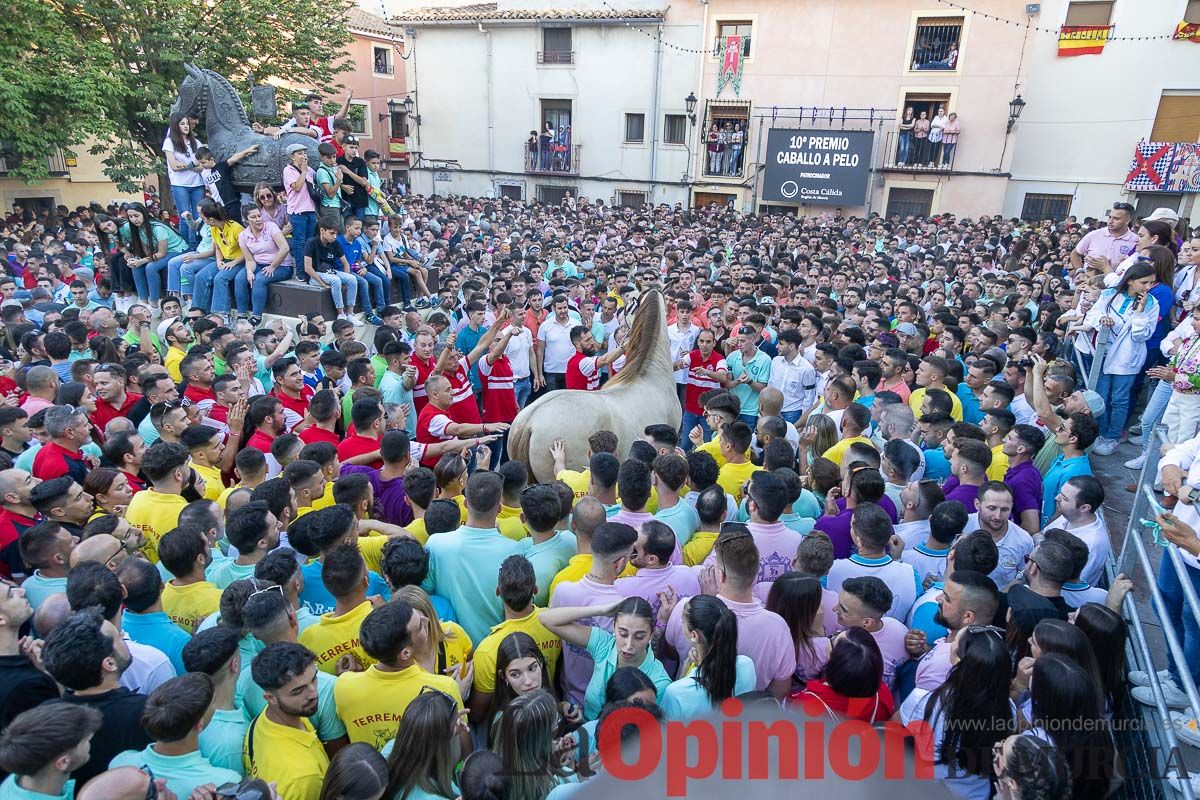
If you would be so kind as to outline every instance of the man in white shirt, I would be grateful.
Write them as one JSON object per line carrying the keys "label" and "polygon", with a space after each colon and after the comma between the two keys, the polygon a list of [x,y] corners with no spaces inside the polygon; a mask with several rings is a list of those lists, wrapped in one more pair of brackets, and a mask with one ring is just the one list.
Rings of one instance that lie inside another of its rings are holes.
{"label": "man in white shirt", "polygon": [[532,379],[533,337],[531,331],[522,324],[522,317],[518,316],[511,319],[513,327],[520,326],[520,332],[512,335],[505,346],[504,355],[508,357],[513,374],[515,395],[518,407],[522,409],[528,401],[532,390]]}
{"label": "man in white shirt", "polygon": [[814,405],[816,398],[817,375],[813,366],[802,354],[802,337],[797,330],[790,329],[779,332],[777,344],[779,355],[772,360],[772,367],[768,385],[777,388],[782,392],[784,399],[783,407],[779,415],[787,422],[793,424],[797,423],[805,411]]}
{"label": "man in white shirt", "polygon": [[[677,318],[675,323],[667,327],[672,363],[678,362],[685,357],[692,351],[698,334],[701,329],[692,323],[691,317],[693,309],[691,303],[685,300],[680,300],[676,307]],[[674,372],[677,391],[681,399],[688,380],[688,369],[681,369]]]}
{"label": "man in white shirt", "polygon": [[537,369],[534,375],[535,390],[544,386],[547,392],[566,388],[565,377],[568,362],[574,354],[576,349],[570,338],[571,329],[577,324],[571,319],[571,311],[567,295],[554,295],[552,303],[553,314],[540,324],[538,331],[536,352],[537,356]]}
{"label": "man in white shirt", "polygon": [[887,512],[874,503],[863,503],[855,507],[852,515],[851,537],[858,551],[847,558],[836,560],[828,573],[826,586],[832,591],[841,591],[845,581],[855,577],[872,576],[884,581],[893,596],[885,616],[900,621],[905,620],[922,589],[920,578],[912,564],[894,560],[887,554],[887,546],[893,534],[892,522]]}
{"label": "man in white shirt", "polygon": [[1003,590],[1019,576],[1024,568],[1026,556],[1033,551],[1034,543],[1029,533],[1011,520],[1013,498],[1011,490],[1006,484],[996,481],[987,481],[980,485],[976,502],[977,513],[969,515],[965,531],[983,530],[991,536],[999,552],[998,565],[989,576]]}
{"label": "man in white shirt", "polygon": [[1081,580],[1093,585],[1098,582],[1111,552],[1111,545],[1106,524],[1097,511],[1102,508],[1105,496],[1103,485],[1092,475],[1069,478],[1061,489],[1057,498],[1057,508],[1059,515],[1046,526],[1045,530],[1062,529],[1083,541],[1088,548],[1089,558],[1080,576]]}

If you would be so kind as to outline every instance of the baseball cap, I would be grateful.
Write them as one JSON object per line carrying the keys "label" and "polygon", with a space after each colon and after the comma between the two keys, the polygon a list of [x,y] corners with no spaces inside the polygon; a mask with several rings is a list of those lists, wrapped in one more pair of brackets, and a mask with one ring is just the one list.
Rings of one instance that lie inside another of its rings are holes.
{"label": "baseball cap", "polygon": [[294,143],[285,147],[285,152],[288,156],[298,152],[307,150],[307,146],[303,144],[299,143]]}
{"label": "baseball cap", "polygon": [[1173,225],[1179,222],[1179,215],[1173,210],[1165,207],[1155,208],[1151,214],[1143,219],[1143,221],[1162,221],[1167,222]]}
{"label": "baseball cap", "polygon": [[157,335],[161,341],[165,341],[167,332],[170,328],[179,318],[177,317],[172,317],[164,320],[160,323],[157,329]]}
{"label": "baseball cap", "polygon": [[1102,396],[1094,390],[1089,390],[1082,391],[1082,396],[1093,417],[1098,417],[1104,414],[1106,409],[1106,403]]}
{"label": "baseball cap", "polygon": [[907,336],[914,336],[918,335],[918,331],[915,325],[911,323],[905,322],[900,324],[894,329],[894,333],[898,336],[902,335]]}

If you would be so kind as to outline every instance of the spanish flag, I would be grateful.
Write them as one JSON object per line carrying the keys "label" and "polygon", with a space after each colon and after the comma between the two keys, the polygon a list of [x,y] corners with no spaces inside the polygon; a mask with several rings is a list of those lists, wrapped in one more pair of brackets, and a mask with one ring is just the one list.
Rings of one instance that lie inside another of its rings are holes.
{"label": "spanish flag", "polygon": [[1111,33],[1111,26],[1063,26],[1060,31],[1058,56],[1062,57],[1095,54],[1100,54]]}

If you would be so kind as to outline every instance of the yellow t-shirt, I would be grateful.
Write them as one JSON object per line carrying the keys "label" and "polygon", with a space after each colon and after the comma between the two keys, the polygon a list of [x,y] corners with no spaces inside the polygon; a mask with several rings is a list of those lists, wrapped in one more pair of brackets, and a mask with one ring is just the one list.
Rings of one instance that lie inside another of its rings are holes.
{"label": "yellow t-shirt", "polygon": [[427,532],[424,518],[415,519],[404,528],[420,543],[424,546],[427,543],[429,536]]}
{"label": "yellow t-shirt", "polygon": [[218,501],[225,489],[220,468],[204,466],[198,464],[190,460],[189,465],[205,480],[205,490],[204,497],[209,500]]}
{"label": "yellow t-shirt", "polygon": [[992,462],[986,473],[989,480],[998,481],[1003,481],[1009,468],[1009,457],[1003,453],[1003,443],[991,448],[992,456]]}
{"label": "yellow t-shirt", "polygon": [[584,471],[565,470],[561,471],[555,476],[557,480],[564,482],[573,491],[576,501],[587,495],[590,482],[590,470],[582,470]]}
{"label": "yellow t-shirt", "polygon": [[[576,582],[583,578],[591,570],[593,555],[589,553],[573,555],[565,567],[556,574],[550,585],[548,597],[552,600],[554,590],[561,582]],[[636,569],[630,562],[619,577],[628,577],[638,574]]]}
{"label": "yellow t-shirt", "polygon": [[[249,728],[243,750],[244,774],[275,784],[280,797],[289,800],[319,800],[329,760],[324,748],[309,718],[301,718],[302,730],[278,724],[268,719],[264,709]],[[251,734],[253,738],[253,761],[250,757]]]}
{"label": "yellow t-shirt", "polygon": [[683,563],[687,566],[696,566],[702,564],[711,551],[715,543],[718,533],[701,531],[696,531],[682,549],[682,555]]}
{"label": "yellow t-shirt", "polygon": [[558,666],[562,650],[562,641],[541,623],[539,617],[541,609],[534,606],[532,613],[522,618],[506,620],[491,628],[491,632],[481,641],[474,654],[474,690],[490,693],[495,692],[496,664],[498,648],[505,637],[515,632],[527,633],[534,641],[545,658],[552,682]]}
{"label": "yellow t-shirt", "polygon": [[362,672],[345,672],[337,678],[334,687],[334,697],[338,715],[343,723],[352,742],[364,742],[380,750],[394,738],[399,723],[407,707],[426,687],[443,692],[455,699],[461,710],[463,706],[457,683],[449,676],[432,674],[414,664],[400,671],[382,671],[377,664]]}
{"label": "yellow t-shirt", "polygon": [[514,541],[520,541],[528,536],[528,532],[525,526],[521,521],[520,516],[522,512],[520,508],[508,506],[502,504],[500,512],[497,517],[497,527],[501,534]]}
{"label": "yellow t-shirt", "polygon": [[742,486],[754,472],[762,470],[762,467],[755,465],[751,462],[747,461],[739,464],[727,463],[721,467],[717,481],[720,486],[740,504],[743,497]]}
{"label": "yellow t-shirt", "polygon": [[336,663],[343,655],[354,654],[364,668],[374,664],[375,660],[366,654],[361,645],[359,633],[362,622],[374,607],[370,601],[365,601],[342,616],[334,616],[335,611],[321,615],[315,623],[304,630],[299,637],[299,643],[316,653],[318,669],[329,674],[336,674]]}
{"label": "yellow t-shirt", "polygon": [[160,539],[168,532],[177,527],[179,514],[188,503],[181,495],[165,494],[148,488],[135,494],[129,505],[125,515],[130,524],[142,531],[146,539],[142,551],[152,563],[158,564],[157,546]]}
{"label": "yellow t-shirt", "polygon": [[313,503],[312,510],[317,510],[334,505],[334,498],[333,494],[334,480],[328,480],[325,485],[325,489],[321,497],[317,498]]}
{"label": "yellow t-shirt", "polygon": [[226,507],[228,498],[233,492],[242,487],[240,483],[233,486],[224,488],[216,499],[219,506],[223,509]]}
{"label": "yellow t-shirt", "polygon": [[179,383],[182,381],[181,364],[187,353],[171,345],[167,350],[163,358],[163,363],[173,381]]}
{"label": "yellow t-shirt", "polygon": [[868,438],[861,436],[857,436],[840,440],[824,452],[822,456],[840,467],[842,463],[842,459],[852,444],[857,443],[863,443],[874,446]]}
{"label": "yellow t-shirt", "polygon": [[[921,415],[921,406],[928,389],[924,387],[920,387],[912,392],[909,400],[909,404],[915,416],[919,419]],[[963,421],[963,411],[961,401],[955,394],[947,389],[946,392],[950,397],[952,401],[951,417],[956,421]]]}
{"label": "yellow t-shirt", "polygon": [[356,543],[369,570],[378,574],[382,573],[381,564],[384,547],[390,537],[376,532],[372,532],[367,535],[359,537]]}
{"label": "yellow t-shirt", "polygon": [[173,580],[164,584],[161,599],[163,610],[172,621],[188,633],[193,633],[199,622],[218,611],[222,590],[208,581],[201,581],[184,586],[177,586]]}
{"label": "yellow t-shirt", "polygon": [[721,450],[719,438],[714,436],[711,440],[694,448],[695,451],[707,453],[713,457],[719,467],[725,466],[726,459]]}
{"label": "yellow t-shirt", "polygon": [[444,636],[442,644],[445,655],[445,664],[447,668],[454,667],[456,668],[472,660],[473,656],[473,643],[469,635],[462,626],[455,622],[440,621]]}

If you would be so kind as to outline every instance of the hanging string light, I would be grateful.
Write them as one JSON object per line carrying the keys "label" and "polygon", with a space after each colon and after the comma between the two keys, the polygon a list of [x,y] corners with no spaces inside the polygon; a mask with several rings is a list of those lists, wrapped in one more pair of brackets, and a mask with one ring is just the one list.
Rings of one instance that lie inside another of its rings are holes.
{"label": "hanging string light", "polygon": [[[990,21],[1030,29],[1040,33],[1045,33],[1058,37],[1062,34],[1059,28],[1050,28],[1033,25],[1028,19],[1024,21],[1013,20],[987,13],[978,11],[951,0],[937,0],[942,4],[957,9],[973,16],[980,17]],[[1174,39],[1174,32],[1165,34],[1153,36],[1109,36],[1104,39],[1105,43],[1110,43],[1116,41],[1162,41]]]}

